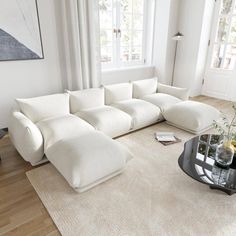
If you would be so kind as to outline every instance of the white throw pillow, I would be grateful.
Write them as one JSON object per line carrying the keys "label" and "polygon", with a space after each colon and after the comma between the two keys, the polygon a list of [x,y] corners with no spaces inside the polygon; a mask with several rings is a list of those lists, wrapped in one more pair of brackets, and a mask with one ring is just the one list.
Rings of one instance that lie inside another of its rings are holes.
{"label": "white throw pillow", "polygon": [[95,88],[91,89],[88,89],[76,91],[66,91],[69,93],[70,97],[70,105],[71,113],[73,113],[73,114],[80,111],[81,110],[93,108],[103,106],[104,104],[105,97],[104,92],[104,88]]}
{"label": "white throw pillow", "polygon": [[132,85],[131,83],[119,83],[121,84],[117,84],[105,86],[105,101],[106,105],[109,105],[120,101],[132,99],[132,94],[133,90]]}
{"label": "white throw pillow", "polygon": [[133,86],[133,97],[136,98],[142,98],[144,96],[156,93],[157,89],[157,83],[158,79],[156,78],[152,78],[150,79],[146,79],[132,82]]}
{"label": "white throw pillow", "polygon": [[60,140],[65,140],[82,135],[84,133],[95,129],[90,125],[90,124],[76,116],[71,114],[68,114],[70,115],[55,117],[51,118],[40,121],[37,125],[41,131],[43,135],[44,139],[44,147],[46,151],[48,147],[49,147],[54,144]]}
{"label": "white throw pillow", "polygon": [[187,100],[188,100],[189,96],[189,90],[186,88],[181,88],[167,85],[159,83],[157,85],[157,93],[163,93],[171,95],[176,97],[184,101]]}
{"label": "white throw pillow", "polygon": [[65,94],[55,94],[51,95],[32,98],[24,99],[16,99],[16,101],[20,108],[21,112],[27,116],[31,121],[35,123],[41,120],[51,117],[65,115],[69,114],[69,94],[63,93]]}

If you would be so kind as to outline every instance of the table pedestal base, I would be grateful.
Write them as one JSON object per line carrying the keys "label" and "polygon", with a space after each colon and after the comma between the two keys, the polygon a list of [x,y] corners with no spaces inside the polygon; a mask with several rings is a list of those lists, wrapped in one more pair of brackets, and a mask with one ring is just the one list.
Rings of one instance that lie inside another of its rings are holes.
{"label": "table pedestal base", "polygon": [[209,189],[214,189],[222,191],[228,194],[229,195],[234,195],[232,194],[236,193],[236,189],[234,190],[232,190],[221,188],[217,186],[211,186],[213,185],[209,186],[211,188]]}

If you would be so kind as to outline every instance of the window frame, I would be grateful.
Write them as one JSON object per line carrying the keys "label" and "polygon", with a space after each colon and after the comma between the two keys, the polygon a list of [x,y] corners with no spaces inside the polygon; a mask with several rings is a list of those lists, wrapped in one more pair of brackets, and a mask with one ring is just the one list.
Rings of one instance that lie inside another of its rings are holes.
{"label": "window frame", "polygon": [[[223,0],[218,0],[218,6],[217,13],[215,17],[215,19],[217,22],[217,24],[215,24],[214,28],[212,31],[211,38],[209,42],[212,42],[210,56],[209,65],[209,69],[212,70],[218,71],[222,71],[222,73],[229,72],[235,70],[236,62],[234,64],[232,67],[233,68],[224,68],[224,66],[226,58],[227,51],[227,47],[231,45],[236,46],[236,43],[230,42],[229,37],[230,39],[230,34],[232,26],[232,19],[235,18],[236,18],[236,0],[232,0],[232,6],[230,12],[227,14],[222,14],[221,11],[221,2],[222,4]],[[228,26],[225,37],[225,41],[221,42],[217,41],[218,28],[220,19],[224,17],[229,20],[228,22]],[[215,46],[220,46],[222,45],[224,46],[222,60],[220,67],[214,67],[213,63],[214,57],[214,50]]]}
{"label": "window frame", "polygon": [[[142,55],[140,60],[136,61],[129,61],[125,62],[120,59],[121,51],[121,36],[117,36],[115,35],[119,33],[114,33],[113,30],[116,29],[120,29],[121,27],[121,8],[119,0],[111,0],[112,2],[112,27],[113,25],[112,34],[112,58],[111,62],[101,62],[102,67],[102,71],[117,69],[119,69],[129,67],[141,66],[145,66],[146,62],[146,51],[148,39],[148,34],[147,30],[148,30],[147,24],[148,20],[147,21],[148,11],[148,5],[147,1],[143,0],[143,26],[141,32],[142,30],[142,50],[141,48]],[[103,29],[100,24],[100,30]],[[130,30],[134,31],[133,28]],[[122,30],[121,33],[122,35]]]}

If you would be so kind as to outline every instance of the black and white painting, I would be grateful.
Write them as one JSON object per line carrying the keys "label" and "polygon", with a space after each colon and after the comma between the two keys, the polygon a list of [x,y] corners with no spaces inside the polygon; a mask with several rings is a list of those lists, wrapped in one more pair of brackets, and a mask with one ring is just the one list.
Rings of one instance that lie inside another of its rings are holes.
{"label": "black and white painting", "polygon": [[40,59],[44,58],[43,51],[38,13],[37,0],[0,0],[0,61],[13,60],[19,60]]}

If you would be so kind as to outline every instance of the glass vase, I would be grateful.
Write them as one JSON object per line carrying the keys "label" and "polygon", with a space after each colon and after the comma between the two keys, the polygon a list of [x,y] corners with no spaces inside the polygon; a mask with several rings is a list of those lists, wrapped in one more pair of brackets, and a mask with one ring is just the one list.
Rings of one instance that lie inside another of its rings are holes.
{"label": "glass vase", "polygon": [[234,147],[231,142],[232,141],[227,138],[224,138],[217,147],[216,152],[215,160],[217,165],[218,164],[221,167],[226,168],[230,166],[233,160],[234,152]]}

